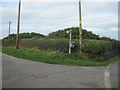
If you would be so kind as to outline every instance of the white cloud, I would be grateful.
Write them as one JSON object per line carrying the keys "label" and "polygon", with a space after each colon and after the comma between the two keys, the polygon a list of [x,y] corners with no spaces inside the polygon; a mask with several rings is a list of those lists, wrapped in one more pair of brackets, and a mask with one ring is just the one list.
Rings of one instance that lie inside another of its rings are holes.
{"label": "white cloud", "polygon": [[118,28],[114,27],[110,29],[110,30],[114,32],[118,32]]}
{"label": "white cloud", "polygon": [[17,6],[15,6],[11,8],[2,8],[2,13],[3,17],[1,18],[3,18],[2,22],[4,23],[8,23],[10,21],[16,22],[17,20],[17,10],[18,12]]}
{"label": "white cloud", "polygon": [[118,17],[116,16],[110,16],[106,17],[98,18],[94,19],[96,18],[83,20],[83,26],[86,27],[90,27],[103,28],[107,28],[115,26],[117,27],[118,23]]}
{"label": "white cloud", "polygon": [[[36,2],[32,3],[22,3],[21,14],[21,27],[20,32],[38,32],[43,34],[47,34],[53,31],[66,28],[75,26],[79,26],[78,5],[78,3],[62,3],[51,2],[47,3],[43,2],[42,3]],[[115,34],[109,34],[112,32],[116,33],[116,29],[118,21],[117,15],[117,11],[116,9],[117,7],[115,3],[106,3],[100,2],[102,3],[83,3],[82,14],[83,24],[83,28],[88,28],[86,29],[91,30],[95,33],[100,35],[104,35],[112,37],[114,37]],[[4,30],[3,36],[5,36],[7,35],[8,27],[8,22],[11,21],[12,21],[12,25],[11,30],[12,33],[16,33],[17,17],[17,15],[18,5],[15,4],[14,6],[10,7],[5,7],[1,10],[4,10],[2,11],[4,15],[3,16],[3,22],[7,24],[4,25]],[[108,34],[103,34],[106,33],[109,32]],[[56,0],[52,0],[54,1]],[[100,17],[102,18],[99,18]]]}
{"label": "white cloud", "polygon": [[[59,2],[78,2],[78,0],[22,0],[20,1],[27,2],[56,2],[54,1]],[[119,2],[119,0],[82,0],[82,2]],[[1,0],[1,2],[16,2],[16,0]]]}
{"label": "white cloud", "polygon": [[[99,35],[101,36],[99,37],[104,37],[102,36],[109,37],[115,39],[119,40],[118,39],[118,33],[117,28],[110,28],[106,30],[104,29],[99,28],[101,29],[95,28],[84,28],[87,29],[89,31],[91,31],[96,34]],[[115,30],[115,31],[114,32],[114,30]]]}
{"label": "white cloud", "polygon": [[103,29],[93,28],[85,28],[86,30],[91,31],[95,33],[100,33],[105,31]]}
{"label": "white cloud", "polygon": [[[0,40],[2,37],[2,14],[0,14]],[[0,8],[0,13],[2,13],[2,8]]]}
{"label": "white cloud", "polygon": [[[77,9],[76,7],[78,7],[73,5],[75,4],[71,5],[62,5],[64,6],[58,5],[60,4],[53,6],[55,5],[51,6],[53,8],[47,7],[49,8],[46,8],[47,6],[46,4],[45,6],[41,8],[40,6],[37,7],[35,2],[33,5],[33,7],[34,7],[35,4],[35,8],[31,8],[27,8],[31,6],[30,4],[23,3],[22,11],[22,15],[27,16],[25,15],[29,16],[25,18],[25,19],[29,17],[31,17],[38,20],[38,18],[42,18],[39,20],[44,19],[45,21],[46,17],[48,22],[48,18],[53,20],[57,18],[58,19],[65,18],[73,16],[73,13],[75,16],[77,12],[76,8]],[[44,9],[45,7],[46,9]]]}
{"label": "white cloud", "polygon": [[83,18],[89,18],[87,17],[95,18],[99,17],[112,16],[117,15],[118,11],[118,3],[108,2],[109,3],[103,2],[86,2],[82,4],[82,14]]}

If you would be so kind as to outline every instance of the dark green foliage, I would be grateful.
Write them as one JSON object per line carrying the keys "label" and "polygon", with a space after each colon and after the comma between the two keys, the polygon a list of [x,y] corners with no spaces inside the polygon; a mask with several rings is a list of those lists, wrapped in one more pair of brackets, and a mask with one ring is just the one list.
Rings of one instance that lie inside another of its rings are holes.
{"label": "dark green foliage", "polygon": [[[72,48],[72,52],[78,52],[78,54],[80,50],[79,43],[79,28],[77,27],[71,27],[73,28],[69,28],[50,33],[48,36],[45,36],[41,34],[37,33],[21,33],[20,36],[20,47],[30,48],[42,50],[49,51],[59,51],[63,53],[68,53],[69,45],[69,34],[65,32],[72,29],[72,41],[76,42],[75,43],[75,48]],[[82,34],[82,39],[83,37],[82,44],[82,54],[86,56],[84,57],[91,58],[97,60],[98,60],[102,61],[107,60],[115,56],[120,55],[120,41],[117,41],[113,39],[111,39],[107,37],[99,37],[99,35],[96,35],[91,32],[86,31],[88,30],[83,29]],[[10,36],[2,40],[3,44],[3,46],[15,46],[16,42],[16,34],[11,34]]]}
{"label": "dark green foliage", "polygon": [[[68,28],[61,30],[59,30],[55,32],[50,33],[48,36],[46,36],[42,34],[31,32],[33,33],[20,33],[19,38],[22,39],[32,38],[37,39],[44,38],[49,39],[53,39],[64,38],[69,39],[69,34],[65,32],[69,31],[67,30],[72,30],[72,39],[79,39],[79,27],[71,27],[73,28]],[[98,37],[100,36],[93,33],[90,31],[88,31],[84,29],[82,29],[82,38],[85,39],[89,39],[102,40],[113,41],[115,40],[107,37]],[[12,39],[16,39],[16,34],[10,34],[9,36],[4,38],[5,39],[9,39],[7,38]]]}
{"label": "dark green foliage", "polygon": [[115,41],[115,39],[112,39],[108,37],[101,37],[101,40],[111,41]]}
{"label": "dark green foliage", "polygon": [[[19,37],[20,39],[31,38],[35,38],[35,37],[39,38],[46,37],[42,34],[37,33],[31,32],[33,33],[20,33]],[[12,39],[16,39],[16,34],[11,34],[7,37],[3,39],[9,39],[7,38]]]}
{"label": "dark green foliage", "polygon": [[92,56],[90,57],[93,58],[99,57],[106,53],[106,52],[110,52],[112,49],[112,43],[110,41],[96,40],[84,40],[84,43],[82,48],[82,52],[86,53]]}
{"label": "dark green foliage", "polygon": [[[71,27],[73,28],[69,28],[62,30],[58,30],[60,31],[53,32],[48,35],[48,38],[53,38],[51,39],[60,38],[65,38],[69,39],[69,34],[65,32],[69,31],[67,30],[72,30],[72,39],[79,39],[79,28],[77,27]],[[82,38],[85,39],[94,39],[99,40],[100,39],[99,35],[94,34],[90,31],[88,31],[84,29],[82,31]]]}
{"label": "dark green foliage", "polygon": [[102,55],[105,59],[107,59],[111,58],[115,56],[120,56],[120,41],[114,40],[111,41],[112,46],[112,50],[108,52],[106,52],[106,53]]}
{"label": "dark green foliage", "polygon": [[[100,60],[102,61],[107,60],[113,57],[118,55],[118,50],[120,50],[120,42],[118,41],[111,41],[99,40],[95,40],[85,39],[84,41],[83,39],[82,51],[83,55],[84,55],[89,58],[94,58],[92,59]],[[67,39],[21,39],[20,42],[20,47],[29,48],[42,50],[47,51],[59,51],[63,53],[68,53],[69,45],[69,40]],[[3,42],[3,46],[15,46],[16,42],[15,44],[16,40],[14,39],[4,39]],[[78,52],[78,54],[80,50],[79,47],[79,40],[73,40],[75,43],[75,48],[72,49],[72,52]]]}
{"label": "dark green foliage", "polygon": [[20,41],[20,45],[21,47],[32,48],[37,48],[43,50],[49,50],[47,49],[55,50],[63,52],[68,52],[68,49],[69,45],[68,47],[69,43],[68,45],[69,41],[65,39],[34,39],[36,40],[32,39],[27,40],[29,39],[24,39]]}
{"label": "dark green foliage", "polygon": [[23,38],[29,38],[38,37],[39,35],[40,39],[42,37],[46,37],[44,35],[37,33],[31,32],[33,33],[21,33],[20,36],[21,40]]}
{"label": "dark green foliage", "polygon": [[2,45],[5,46],[15,46],[16,42],[16,39],[3,39],[2,41]]}
{"label": "dark green foliage", "polygon": [[[43,50],[47,50],[50,49],[55,51],[59,51],[64,53],[68,53],[69,47],[69,40],[67,39],[21,39],[20,42],[20,46],[26,48],[34,48]],[[3,39],[3,46],[15,46],[16,44],[16,40],[14,39]],[[72,52],[79,52],[79,45],[78,40],[72,40],[75,42],[75,46],[72,50]]]}

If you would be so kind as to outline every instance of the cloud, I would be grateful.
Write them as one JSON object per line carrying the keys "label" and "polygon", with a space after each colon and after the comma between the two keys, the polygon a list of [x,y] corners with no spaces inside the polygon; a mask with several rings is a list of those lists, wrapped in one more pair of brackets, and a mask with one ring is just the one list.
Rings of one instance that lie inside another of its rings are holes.
{"label": "cloud", "polygon": [[109,16],[113,16],[117,14],[118,12],[118,3],[112,2],[106,2],[108,3],[104,2],[84,2],[86,3],[82,3],[82,12],[83,18],[89,18],[87,17],[91,18],[89,17],[93,18],[102,17]]}
{"label": "cloud", "polygon": [[[22,2],[21,15],[21,25],[20,32],[36,32],[41,33],[46,35],[51,32],[54,31],[61,29],[62,29],[75,26],[79,26],[79,12],[78,3],[74,2],[40,2],[31,2],[33,3]],[[89,2],[90,3],[86,2],[83,1],[82,6],[82,14],[83,28],[88,28],[86,29],[91,30],[95,33],[100,35],[104,35],[112,37],[116,37],[112,35],[117,35],[115,34],[110,34],[111,32],[116,33],[117,23],[118,23],[117,12],[117,3],[108,3],[102,2],[98,3],[98,2],[93,3]],[[8,22],[12,20],[11,33],[16,33],[16,29],[17,29],[16,25],[17,25],[18,4],[13,4],[15,5],[5,7],[0,7],[1,8],[2,8],[3,18],[3,33],[4,31],[3,36],[7,36],[8,26]],[[108,34],[104,34],[108,32],[110,33]],[[54,1],[56,0],[52,0]],[[8,2],[7,4],[9,4]]]}
{"label": "cloud", "polygon": [[117,27],[118,25],[118,17],[116,16],[109,16],[107,17],[98,18],[90,19],[83,20],[83,26],[86,27],[93,27],[100,28],[104,28],[115,27],[113,26]]}
{"label": "cloud", "polygon": [[118,32],[118,28],[114,27],[109,30],[113,32]]}
{"label": "cloud", "polygon": [[[54,1],[59,2],[78,2],[78,0],[25,0],[22,2],[56,2]],[[119,2],[119,0],[82,0],[82,2]],[[1,0],[1,2],[16,2],[16,0]],[[21,1],[22,1],[23,0],[21,0]]]}
{"label": "cloud", "polygon": [[[85,28],[89,31],[93,31],[92,32],[98,35],[100,35],[100,37],[104,37],[102,36],[109,37],[115,39],[119,40],[118,39],[118,29],[116,28],[112,28],[105,30],[105,29],[91,28]],[[112,33],[112,37],[111,35]],[[114,32],[114,30],[115,30],[115,31]]]}
{"label": "cloud", "polygon": [[3,18],[2,22],[5,23],[10,22],[8,21],[16,22],[17,20],[17,14],[18,8],[17,10],[17,5],[13,6],[15,7],[9,8],[2,8],[2,17],[3,15],[2,19]]}
{"label": "cloud", "polygon": [[107,17],[97,18],[94,20],[90,19],[86,20],[83,20],[84,24],[83,22],[83,28],[88,29],[86,30],[92,31],[92,32],[101,36],[105,36],[110,37],[116,39],[118,39],[118,17],[116,16],[111,16]]}
{"label": "cloud", "polygon": [[84,2],[119,2],[119,0],[81,0]]}
{"label": "cloud", "polygon": [[[46,4],[45,6],[41,8],[41,6],[36,7],[38,6],[34,7],[36,8],[27,8],[31,6],[31,4],[29,4],[23,3],[22,11],[22,15],[23,19],[25,15],[26,18],[24,19],[30,18],[30,17],[34,18],[35,21],[37,18],[37,21],[39,17],[41,21],[41,19],[44,20],[42,19],[49,21],[47,20],[65,19],[63,18],[67,19],[68,17],[72,17],[73,15],[77,15],[74,13],[77,13],[76,7],[78,7],[73,5],[75,4],[71,5],[73,4],[67,5],[68,4],[64,5],[60,5],[63,3],[59,4],[61,3],[57,3],[54,5],[52,5],[48,7],[47,6]],[[35,5],[36,5],[36,3],[32,4]],[[55,3],[51,3],[49,4],[53,4]]]}
{"label": "cloud", "polygon": [[[0,40],[2,37],[2,14],[0,14]],[[0,8],[0,13],[2,13],[2,8]],[[1,2],[0,4],[1,6]]]}

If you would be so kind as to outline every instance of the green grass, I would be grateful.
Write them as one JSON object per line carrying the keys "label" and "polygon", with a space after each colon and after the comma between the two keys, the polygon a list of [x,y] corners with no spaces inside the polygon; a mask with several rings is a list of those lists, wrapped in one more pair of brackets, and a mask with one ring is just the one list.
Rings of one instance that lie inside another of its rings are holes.
{"label": "green grass", "polygon": [[117,56],[105,62],[100,62],[93,60],[86,59],[81,56],[80,55],[76,53],[68,54],[63,54],[59,52],[55,51],[51,51],[49,52],[38,50],[36,48],[36,50],[24,48],[16,49],[13,47],[2,47],[2,52],[8,55],[9,55],[19,58],[30,60],[34,61],[38,61],[47,63],[56,64],[72,65],[81,66],[105,66],[109,64],[114,61],[118,60],[118,57]]}

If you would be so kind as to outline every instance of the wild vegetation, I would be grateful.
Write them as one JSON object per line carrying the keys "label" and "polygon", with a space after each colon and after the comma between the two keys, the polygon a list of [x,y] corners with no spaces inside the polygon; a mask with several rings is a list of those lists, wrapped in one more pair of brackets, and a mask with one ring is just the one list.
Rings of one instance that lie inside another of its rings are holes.
{"label": "wild vegetation", "polygon": [[[59,30],[55,32],[50,33],[47,37],[47,38],[52,39],[61,38],[65,38],[69,39],[69,34],[65,33],[69,30],[73,31],[72,32],[72,39],[79,39],[79,27],[71,27],[73,28],[68,28],[61,30]],[[100,36],[93,33],[90,31],[88,31],[84,29],[82,29],[82,38],[85,39],[89,39],[102,40],[108,40],[110,41],[115,40],[108,37],[98,37]]]}
{"label": "wild vegetation", "polygon": [[[38,34],[40,33],[31,32],[33,33],[20,33],[19,37],[20,39],[31,38],[39,38],[46,37],[42,34]],[[12,39],[16,39],[16,34],[10,34],[10,35],[4,38],[5,39],[9,39],[7,38]]]}
{"label": "wild vegetation", "polygon": [[114,61],[118,60],[118,57],[117,56],[107,61],[103,62],[98,61],[91,59],[87,59],[82,56],[78,53],[74,53],[70,54],[67,53],[63,54],[57,51],[42,51],[37,49],[33,50],[35,49],[31,49],[23,48],[17,49],[13,47],[3,47],[3,48],[2,52],[15,57],[25,59],[34,61],[38,61],[47,63],[56,64],[72,65],[83,66],[105,66]]}
{"label": "wild vegetation", "polygon": [[[66,31],[71,29],[72,31],[72,41],[76,42],[75,43],[75,48],[72,49],[72,53],[78,55],[77,57],[79,58],[79,55],[81,58],[81,55],[83,59],[96,61],[100,62],[104,62],[108,61],[112,58],[116,57],[116,56],[120,55],[120,53],[117,51],[120,51],[120,41],[119,41],[105,37],[98,37],[100,36],[92,33],[93,32],[88,32],[88,31],[83,29],[83,33],[82,48],[82,54],[79,53],[80,50],[79,45],[79,28],[77,27],[71,27],[73,28],[69,28],[62,30],[61,30],[51,33],[47,36],[41,35],[43,34],[29,33],[21,33],[20,36],[20,47],[23,48],[29,48],[24,50],[26,50],[30,49],[43,51],[50,52],[58,52],[65,55],[68,53],[69,45],[69,34],[66,33]],[[15,34],[11,34],[11,35],[3,39],[2,42],[3,46],[15,46],[16,42],[16,36]],[[3,52],[7,53],[4,49]],[[6,47],[2,48],[5,49],[5,48]],[[27,59],[26,57],[25,59]],[[61,57],[60,59],[62,59]],[[77,60],[79,60],[78,58]]]}
{"label": "wild vegetation", "polygon": [[[38,39],[42,38],[53,39],[63,38],[66,39],[64,38],[69,39],[69,34],[65,33],[67,32],[65,31],[72,30],[72,39],[79,39],[79,28],[77,27],[71,27],[73,28],[68,28],[61,30],[55,31],[57,32],[53,32],[49,34],[47,35],[49,36],[45,36],[45,35],[33,32],[31,33],[20,33],[20,34],[19,38],[22,39],[35,38],[35,39],[38,38],[36,39],[40,38]],[[106,40],[111,41],[115,40],[108,37],[98,37],[100,36],[93,33],[90,31],[88,31],[84,29],[82,29],[82,38],[85,39],[89,39],[102,40]],[[9,36],[4,38],[5,39],[9,39],[7,38],[12,39],[16,39],[16,34],[10,34]]]}

